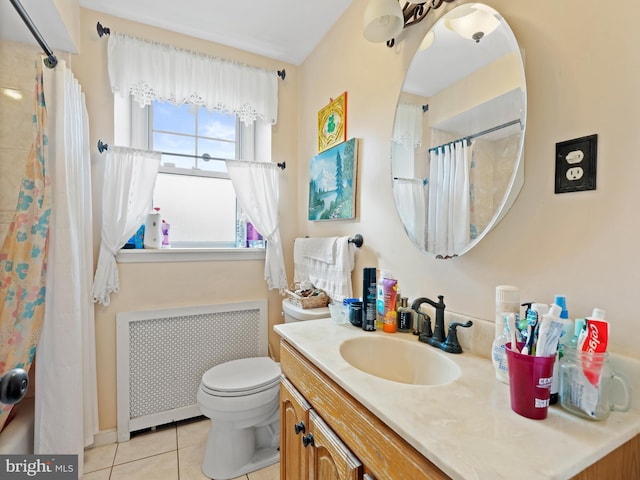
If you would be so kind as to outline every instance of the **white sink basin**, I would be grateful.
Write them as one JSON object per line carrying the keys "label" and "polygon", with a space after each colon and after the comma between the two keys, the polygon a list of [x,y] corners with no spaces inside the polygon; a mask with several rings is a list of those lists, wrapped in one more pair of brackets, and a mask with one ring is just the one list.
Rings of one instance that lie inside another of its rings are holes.
{"label": "white sink basin", "polygon": [[376,377],[405,384],[426,385],[440,385],[452,382],[461,375],[460,367],[443,353],[426,344],[385,336],[374,335],[349,339],[342,342],[339,349],[340,353],[344,360],[357,369]]}

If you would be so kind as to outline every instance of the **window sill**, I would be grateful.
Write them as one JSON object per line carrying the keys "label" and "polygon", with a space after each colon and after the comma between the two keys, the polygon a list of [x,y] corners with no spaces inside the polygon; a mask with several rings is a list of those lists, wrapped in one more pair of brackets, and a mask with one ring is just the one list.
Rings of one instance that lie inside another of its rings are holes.
{"label": "window sill", "polygon": [[116,257],[117,263],[143,263],[176,262],[211,261],[265,260],[266,252],[264,248],[167,248],[165,249],[124,249],[119,251]]}

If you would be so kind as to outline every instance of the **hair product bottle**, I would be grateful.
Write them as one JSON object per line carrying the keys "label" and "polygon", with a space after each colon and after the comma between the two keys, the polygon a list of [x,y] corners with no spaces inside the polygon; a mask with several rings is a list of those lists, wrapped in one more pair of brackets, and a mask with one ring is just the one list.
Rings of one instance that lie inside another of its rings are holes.
{"label": "hair product bottle", "polygon": [[376,268],[370,267],[365,267],[363,270],[363,282],[362,297],[363,301],[362,324],[362,329],[366,331],[376,331]]}

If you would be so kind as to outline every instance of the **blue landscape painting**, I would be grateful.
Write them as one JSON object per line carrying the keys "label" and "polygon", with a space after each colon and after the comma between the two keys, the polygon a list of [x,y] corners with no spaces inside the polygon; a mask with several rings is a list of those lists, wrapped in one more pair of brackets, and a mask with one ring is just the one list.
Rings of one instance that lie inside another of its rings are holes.
{"label": "blue landscape painting", "polygon": [[327,220],[350,219],[355,218],[355,197],[357,154],[357,139],[353,138],[337,145],[313,157],[310,164],[308,220]]}

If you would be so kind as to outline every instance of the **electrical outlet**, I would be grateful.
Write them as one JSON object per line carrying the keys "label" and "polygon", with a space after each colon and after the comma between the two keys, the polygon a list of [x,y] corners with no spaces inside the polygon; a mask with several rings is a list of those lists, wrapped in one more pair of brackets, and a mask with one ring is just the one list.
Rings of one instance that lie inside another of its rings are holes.
{"label": "electrical outlet", "polygon": [[563,193],[596,189],[596,179],[597,135],[592,135],[557,143],[556,145],[555,193]]}

